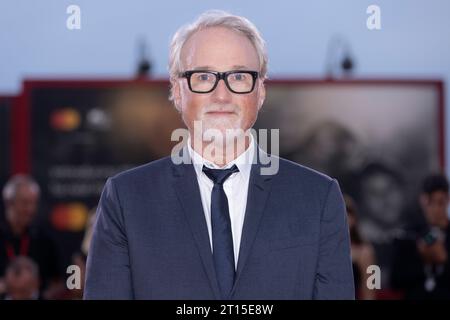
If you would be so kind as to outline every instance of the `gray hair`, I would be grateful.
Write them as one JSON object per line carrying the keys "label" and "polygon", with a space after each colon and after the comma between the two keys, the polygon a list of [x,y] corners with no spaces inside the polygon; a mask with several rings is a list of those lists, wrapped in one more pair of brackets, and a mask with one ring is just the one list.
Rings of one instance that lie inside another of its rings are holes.
{"label": "gray hair", "polygon": [[265,43],[258,30],[255,25],[246,18],[228,13],[220,10],[209,10],[200,15],[194,22],[181,27],[174,35],[170,44],[169,61],[169,74],[171,87],[169,99],[173,101],[173,83],[178,77],[181,70],[181,51],[184,45],[191,35],[200,30],[212,27],[224,27],[241,33],[249,39],[257,51],[260,66],[259,70],[261,79],[267,79],[268,59]]}
{"label": "gray hair", "polygon": [[4,203],[5,202],[11,201],[15,196],[19,187],[25,185],[29,185],[32,190],[38,194],[40,194],[40,188],[36,181],[31,177],[27,175],[19,174],[10,178],[7,182],[3,188],[2,193]]}

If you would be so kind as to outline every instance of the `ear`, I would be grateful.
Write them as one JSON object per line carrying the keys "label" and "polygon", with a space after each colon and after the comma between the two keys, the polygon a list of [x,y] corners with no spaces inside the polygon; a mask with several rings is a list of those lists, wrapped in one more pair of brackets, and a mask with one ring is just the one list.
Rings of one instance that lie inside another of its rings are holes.
{"label": "ear", "polygon": [[176,109],[180,112],[181,112],[181,89],[178,80],[174,80],[172,83],[172,87],[173,101]]}
{"label": "ear", "polygon": [[261,109],[264,102],[265,101],[266,93],[265,85],[263,80],[258,80],[260,81],[259,88],[259,95],[258,108],[258,112]]}

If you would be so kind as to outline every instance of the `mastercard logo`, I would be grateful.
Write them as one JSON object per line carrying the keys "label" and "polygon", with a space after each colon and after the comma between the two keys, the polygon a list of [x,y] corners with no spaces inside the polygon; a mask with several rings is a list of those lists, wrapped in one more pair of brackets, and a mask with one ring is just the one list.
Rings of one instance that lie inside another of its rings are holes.
{"label": "mastercard logo", "polygon": [[73,108],[63,108],[55,111],[51,114],[50,119],[50,124],[53,129],[61,131],[72,131],[76,129],[80,126],[81,122],[81,117],[79,112]]}
{"label": "mastercard logo", "polygon": [[86,225],[88,217],[88,210],[87,206],[82,203],[74,202],[76,203],[59,204],[53,207],[51,214],[51,223],[57,230],[61,231],[78,232],[83,231]]}

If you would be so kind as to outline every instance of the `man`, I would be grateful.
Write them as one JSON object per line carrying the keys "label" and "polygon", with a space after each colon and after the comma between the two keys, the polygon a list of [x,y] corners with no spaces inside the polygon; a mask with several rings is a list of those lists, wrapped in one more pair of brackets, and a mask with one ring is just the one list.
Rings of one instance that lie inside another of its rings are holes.
{"label": "man", "polygon": [[354,292],[347,223],[343,200],[337,182],[329,177],[283,159],[269,157],[280,164],[275,174],[264,174],[261,158],[267,159],[248,133],[256,119],[265,97],[264,79],[268,70],[264,42],[254,25],[246,19],[219,11],[203,13],[193,24],[183,27],[175,34],[171,44],[169,65],[172,90],[171,96],[191,134],[182,154],[193,161],[179,163],[175,156],[164,158],[108,179],[100,200],[90,249],[88,254],[85,299],[353,299]]}
{"label": "man", "polygon": [[56,246],[54,242],[43,229],[35,225],[34,222],[37,212],[40,195],[40,190],[39,186],[33,178],[25,175],[15,175],[9,179],[3,189],[2,193],[5,206],[6,220],[5,224],[0,225],[0,294],[4,289],[4,282],[3,278],[7,266],[17,258],[21,256],[29,257],[36,262],[40,271],[41,280],[41,289],[46,290],[43,294],[46,297],[50,297],[52,290],[57,287],[59,278],[59,261]]}
{"label": "man", "polygon": [[432,174],[425,178],[419,200],[425,222],[414,228],[412,240],[408,238],[396,240],[392,279],[393,287],[402,291],[406,299],[450,299],[450,265],[449,261],[450,247],[450,225],[448,216],[449,194],[449,184],[445,175],[439,174]]}
{"label": "man", "polygon": [[39,273],[37,264],[31,259],[27,257],[21,256],[11,262],[6,269],[5,275],[6,291],[3,297],[4,300],[35,300],[40,299],[39,292]]}

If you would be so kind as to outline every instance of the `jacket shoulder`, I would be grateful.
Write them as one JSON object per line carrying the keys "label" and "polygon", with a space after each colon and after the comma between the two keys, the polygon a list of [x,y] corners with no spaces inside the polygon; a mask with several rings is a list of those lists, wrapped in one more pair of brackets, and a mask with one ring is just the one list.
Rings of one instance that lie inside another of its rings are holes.
{"label": "jacket shoulder", "polygon": [[337,180],[325,174],[303,165],[281,158],[279,158],[279,171],[274,178],[274,184],[277,185],[284,190],[290,190],[289,192],[299,193],[297,195],[307,196],[308,199],[319,198],[320,202],[325,200],[332,189],[335,188],[340,191],[339,184]]}
{"label": "jacket shoulder", "polygon": [[329,176],[325,174],[308,167],[291,161],[283,158],[279,158],[279,172],[282,177],[292,177],[296,179],[300,179],[303,181],[310,183],[315,183],[329,185],[334,179]]}
{"label": "jacket shoulder", "polygon": [[170,169],[171,169],[172,163],[170,156],[168,156],[130,169],[120,172],[109,179],[113,180],[116,183],[123,185],[123,184],[132,183],[134,184],[140,181],[153,181],[159,177],[166,176]]}

